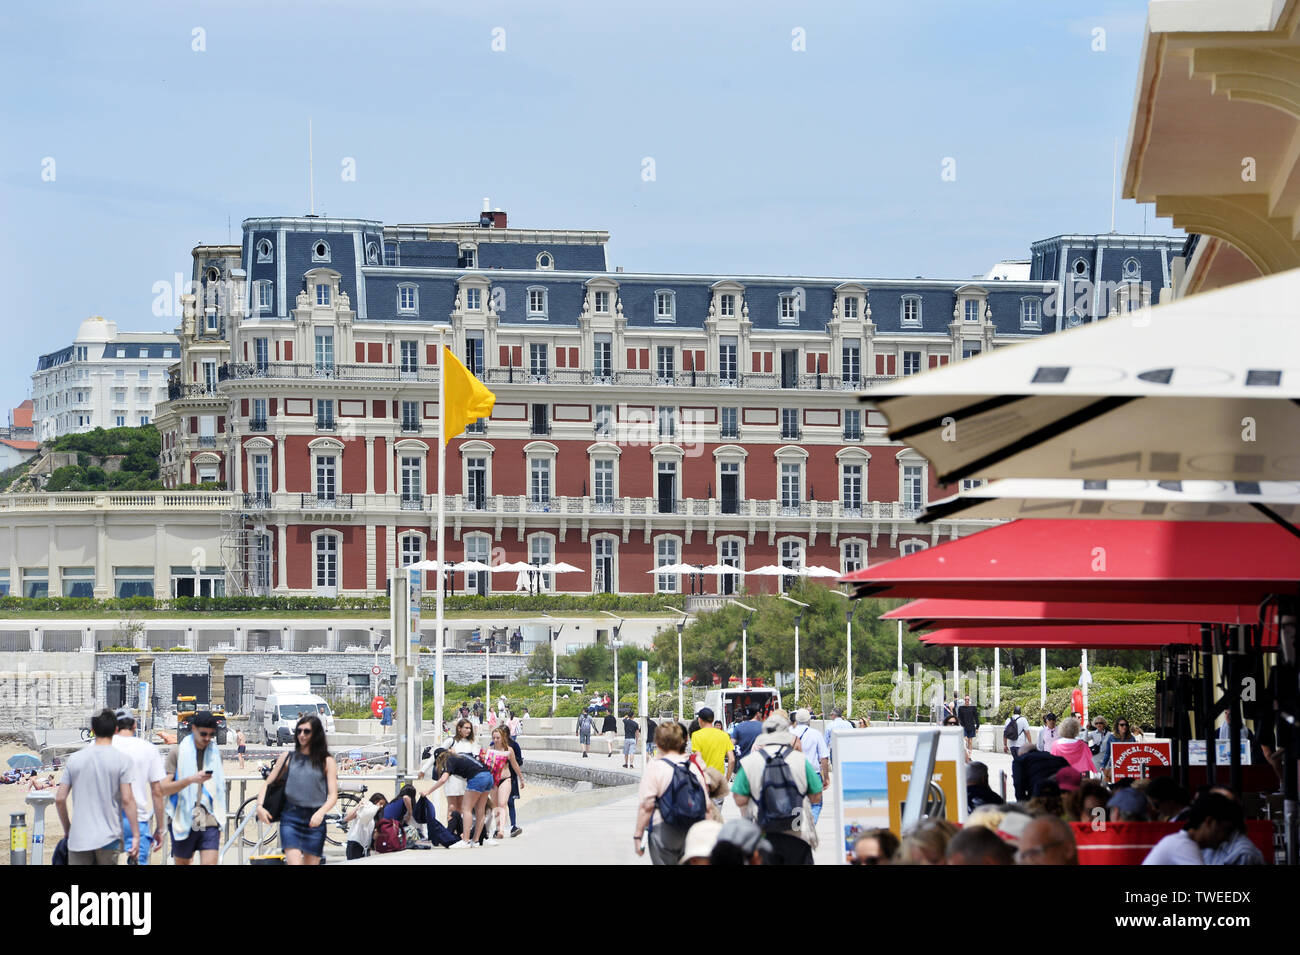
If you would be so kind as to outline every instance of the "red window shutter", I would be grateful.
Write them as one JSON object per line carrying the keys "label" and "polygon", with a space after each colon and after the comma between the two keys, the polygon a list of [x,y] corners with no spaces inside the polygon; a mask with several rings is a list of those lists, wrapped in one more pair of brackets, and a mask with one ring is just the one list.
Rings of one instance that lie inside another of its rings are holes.
{"label": "red window shutter", "polygon": [[394,419],[397,419],[399,415],[398,402],[393,400],[392,405],[392,413],[391,417]]}
{"label": "red window shutter", "polygon": [[196,363],[192,363],[192,377],[195,382],[199,381],[197,361]]}
{"label": "red window shutter", "polygon": [[891,355],[887,356],[887,374],[891,376],[896,375],[896,356]]}
{"label": "red window shutter", "polygon": [[384,408],[385,410],[385,402],[382,400],[374,400],[372,403],[372,418],[381,419],[385,417]]}
{"label": "red window shutter", "polygon": [[571,347],[569,350],[569,368],[579,368],[579,349],[575,347]]}
{"label": "red window shutter", "polygon": [[818,357],[818,372],[825,374],[828,373],[829,357],[828,353],[821,353]]}
{"label": "red window shutter", "polygon": [[513,367],[522,367],[522,346],[511,346],[511,357]]}
{"label": "red window shutter", "polygon": [[556,368],[563,368],[567,367],[567,349],[563,348],[556,348]]}
{"label": "red window shutter", "polygon": [[269,415],[273,417],[277,415],[278,399],[274,398],[270,398],[269,403]]}
{"label": "red window shutter", "polygon": [[688,351],[683,351],[682,355],[683,359],[683,371],[694,371],[694,352]]}
{"label": "red window shutter", "polygon": [[358,363],[362,363],[366,361],[365,354],[365,344],[361,342],[355,342],[355,361]]}
{"label": "red window shutter", "polygon": [[639,350],[639,367],[642,369],[649,369],[649,348],[644,348]]}
{"label": "red window shutter", "polygon": [[248,343],[246,340],[243,344],[243,357],[244,361],[248,361]]}
{"label": "red window shutter", "polygon": [[274,344],[275,360],[278,361],[280,360],[280,341],[275,339]]}
{"label": "red window shutter", "polygon": [[756,352],[752,354],[752,371],[757,373],[762,371],[762,357],[761,353]]}
{"label": "red window shutter", "polygon": [[500,366],[505,367],[510,364],[509,357],[510,351],[508,346],[502,345],[499,347],[500,355]]}
{"label": "red window shutter", "polygon": [[197,416],[191,416],[189,420],[190,420],[190,434],[198,434],[198,420]]}
{"label": "red window shutter", "polygon": [[627,368],[634,371],[637,367],[636,356],[636,350],[629,348],[627,351],[626,360]]}
{"label": "red window shutter", "polygon": [[950,356],[944,355],[939,355],[939,364],[941,367],[949,363],[950,359]]}
{"label": "red window shutter", "polygon": [[247,416],[249,412],[248,409],[248,399],[245,398],[240,400],[240,416]]}
{"label": "red window shutter", "polygon": [[382,363],[383,359],[383,343],[367,343],[367,361],[371,363]]}
{"label": "red window shutter", "polygon": [[938,366],[939,355],[929,355],[928,358],[928,366],[931,370]]}
{"label": "red window shutter", "polygon": [[695,370],[699,372],[704,372],[707,366],[705,358],[705,353],[702,349],[695,352]]}
{"label": "red window shutter", "polygon": [[770,352],[764,352],[764,372],[771,373],[773,369],[773,354]]}
{"label": "red window shutter", "polygon": [[440,351],[438,346],[430,346],[430,359],[428,363],[436,366],[440,360]]}
{"label": "red window shutter", "polygon": [[[392,345],[390,342],[387,346],[387,363],[392,365],[393,361],[393,354]],[[381,357],[382,355],[382,349],[381,351]]]}
{"label": "red window shutter", "polygon": [[225,416],[218,416],[217,421],[217,433],[224,433],[225,429]]}
{"label": "red window shutter", "polygon": [[809,352],[806,356],[806,371],[810,374],[815,373],[817,358],[816,354]]}
{"label": "red window shutter", "polygon": [[885,355],[876,354],[876,376],[883,376],[886,374],[885,369]]}
{"label": "red window shutter", "polygon": [[284,350],[285,360],[290,362],[293,361],[293,342],[287,339],[284,344]]}

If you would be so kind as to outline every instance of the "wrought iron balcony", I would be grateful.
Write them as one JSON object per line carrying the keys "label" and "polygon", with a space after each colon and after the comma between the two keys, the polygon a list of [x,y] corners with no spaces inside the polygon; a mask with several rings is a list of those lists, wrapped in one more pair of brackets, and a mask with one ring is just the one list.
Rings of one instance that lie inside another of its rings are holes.
{"label": "wrought iron balcony", "polygon": [[271,507],[271,497],[269,493],[245,493],[243,496],[243,508],[247,510],[268,509]]}
{"label": "wrought iron balcony", "polygon": [[318,417],[316,420],[316,430],[321,431],[336,431],[336,420],[333,418],[326,418]]}
{"label": "wrought iron balcony", "polygon": [[353,505],[353,495],[349,493],[328,495],[316,494],[301,494],[301,508],[306,509],[351,509]]}
{"label": "wrought iron balcony", "polygon": [[426,509],[426,500],[425,496],[417,494],[407,494],[405,493],[401,496],[399,505],[401,510],[421,511]]}
{"label": "wrought iron balcony", "polygon": [[216,435],[199,435],[196,440],[199,447],[216,448]]}
{"label": "wrought iron balcony", "polygon": [[420,422],[408,419],[403,419],[401,423],[401,429],[402,433],[407,433],[418,434],[422,432],[422,426]]}
{"label": "wrought iron balcony", "polygon": [[268,429],[268,424],[267,419],[250,419],[248,426],[250,432],[266,432]]}

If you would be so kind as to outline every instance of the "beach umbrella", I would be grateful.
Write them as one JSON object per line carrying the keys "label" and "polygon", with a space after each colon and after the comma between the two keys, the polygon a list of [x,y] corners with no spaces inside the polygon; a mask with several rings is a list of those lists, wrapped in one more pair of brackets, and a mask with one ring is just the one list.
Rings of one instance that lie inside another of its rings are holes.
{"label": "beach umbrella", "polygon": [[795,571],[796,575],[812,578],[838,578],[842,576],[842,572],[824,566],[814,565],[810,565]]}
{"label": "beach umbrella", "polygon": [[8,758],[7,764],[11,769],[18,770],[26,770],[39,769],[42,764],[40,757],[30,754],[19,754]]}
{"label": "beach umbrella", "polygon": [[489,565],[478,561],[466,561],[454,564],[455,570],[462,572],[491,572],[496,569]]}
{"label": "beach umbrella", "polygon": [[583,569],[566,562],[558,562],[540,565],[539,569],[549,572],[558,573],[578,573],[583,572]]}
{"label": "beach umbrella", "polygon": [[882,619],[907,621],[910,630],[991,625],[1004,626],[1036,626],[1047,623],[1066,624],[1093,623],[1213,623],[1235,625],[1256,624],[1259,619],[1258,607],[1253,604],[1169,603],[1108,603],[1092,601],[1042,601],[922,598],[882,614]]}
{"label": "beach umbrella", "polygon": [[1251,522],[1272,520],[1288,525],[1300,518],[1300,481],[1179,481],[1036,479],[1025,478],[998,480],[931,504],[919,519],[922,523],[959,517],[966,519],[1069,518],[1133,520],[1142,519]]}
{"label": "beach umbrella", "polygon": [[1300,540],[1271,524],[1197,522],[1077,520],[1017,520],[853,572],[841,580],[857,585],[857,596],[1149,603],[1185,603],[1191,595],[1199,602],[1245,604],[1261,601],[1270,595],[1290,592],[1300,575]]}
{"label": "beach umbrella", "polygon": [[744,571],[745,575],[758,576],[798,576],[798,570],[795,568],[783,567],[779,565],[765,565],[754,569]]}
{"label": "beach umbrella", "polygon": [[647,571],[648,574],[696,574],[701,572],[697,566],[684,563],[673,563],[653,568]]}
{"label": "beach umbrella", "polygon": [[1300,298],[1300,270],[1292,270],[1114,317],[873,387],[862,395],[887,417],[889,438],[907,443],[929,459],[940,484],[968,477],[1279,481],[1300,480],[1300,456],[1294,444],[1300,427],[1300,325],[1295,312]]}

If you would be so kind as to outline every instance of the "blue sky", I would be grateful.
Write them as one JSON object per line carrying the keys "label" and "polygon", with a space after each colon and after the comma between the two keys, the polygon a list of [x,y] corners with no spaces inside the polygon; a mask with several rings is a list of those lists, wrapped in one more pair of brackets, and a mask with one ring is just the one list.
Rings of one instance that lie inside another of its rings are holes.
{"label": "blue sky", "polygon": [[[474,218],[487,195],[520,227],[608,229],[611,264],[641,270],[887,277],[968,277],[1052,234],[1109,229],[1113,139],[1123,148],[1134,92],[1146,3],[931,0],[832,2],[445,2],[93,2],[4,5],[0,18],[5,134],[0,141],[0,246],[10,279],[3,299],[5,406],[28,395],[37,354],[69,344],[82,318],[100,313],[126,330],[171,329],[176,322],[152,315],[153,284],[189,270],[190,247],[236,236],[243,217],[307,212],[307,119],[313,117],[317,213],[410,222]],[[1143,207],[1119,203],[1117,230],[1142,232]],[[956,159],[956,181],[941,181],[943,158]],[[1091,49],[1097,27],[1106,30],[1104,53]],[[45,158],[54,159],[55,181],[41,180]],[[1168,222],[1151,217],[1148,232],[1170,231]],[[355,182],[340,175],[348,158],[355,160]],[[642,179],[646,156],[654,159],[654,181]],[[193,50],[195,28],[204,30],[205,51]],[[806,50],[793,50],[795,29],[804,31]]]}

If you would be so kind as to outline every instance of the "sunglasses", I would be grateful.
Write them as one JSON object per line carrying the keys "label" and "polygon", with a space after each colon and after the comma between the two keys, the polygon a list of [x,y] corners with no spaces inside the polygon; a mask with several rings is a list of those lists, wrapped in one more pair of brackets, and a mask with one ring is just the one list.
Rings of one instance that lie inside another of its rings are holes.
{"label": "sunglasses", "polygon": [[865,857],[855,857],[852,863],[854,865],[877,865],[883,863],[883,857],[879,856],[869,856]]}
{"label": "sunglasses", "polygon": [[300,727],[295,730],[296,735],[311,735],[313,731],[310,727]]}
{"label": "sunglasses", "polygon": [[209,731],[207,732],[195,732],[195,737],[202,739],[210,739],[215,736],[214,732]]}

